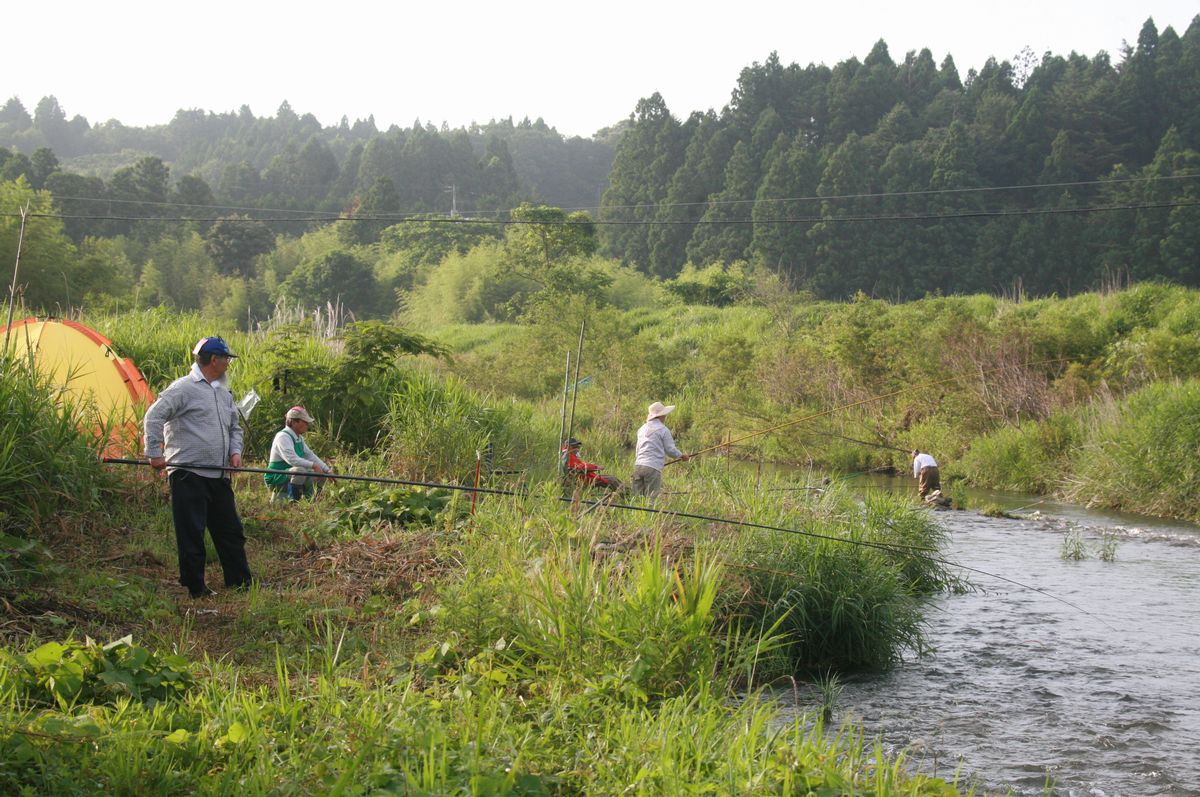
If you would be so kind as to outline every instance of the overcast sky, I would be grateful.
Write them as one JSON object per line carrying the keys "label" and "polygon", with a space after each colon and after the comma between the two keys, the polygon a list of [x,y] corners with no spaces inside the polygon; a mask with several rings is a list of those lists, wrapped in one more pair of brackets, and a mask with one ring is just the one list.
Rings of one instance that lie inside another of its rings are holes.
{"label": "overcast sky", "polygon": [[419,0],[345,3],[261,0],[210,0],[198,3],[69,1],[12,3],[3,12],[4,35],[0,47],[0,101],[17,95],[31,113],[41,97],[54,94],[69,117],[80,114],[93,123],[115,118],[130,126],[165,124],[180,107],[233,112],[246,103],[257,116],[272,116],[285,98],[297,113],[313,113],[324,126],[373,114],[379,128],[421,120],[456,127],[497,118],[540,117],[566,135],[588,135],[629,115],[639,99],[659,91],[675,116],[726,105],[740,70],[776,50],[784,63],[835,63],[853,56],[863,58],[881,37],[897,62],[909,51],[929,47],[937,62],[952,54],[962,76],[991,56],[1011,59],[1027,45],[1037,54],[1108,51],[1116,63],[1123,40],[1134,44],[1145,18],[1152,16],[1160,32],[1171,25],[1181,37],[1200,8],[1196,0],[1011,0],[996,2],[836,0],[737,0],[727,3],[610,0],[602,3]]}

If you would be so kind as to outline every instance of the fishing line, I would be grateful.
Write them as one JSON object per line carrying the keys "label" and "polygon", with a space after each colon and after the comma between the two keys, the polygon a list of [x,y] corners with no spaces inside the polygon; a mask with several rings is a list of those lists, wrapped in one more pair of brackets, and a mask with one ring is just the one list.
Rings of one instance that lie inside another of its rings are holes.
{"label": "fishing line", "polygon": [[899,447],[882,443],[861,440],[836,433],[830,432],[824,432],[810,429],[810,433],[820,436],[834,437],[863,445],[875,447],[899,452],[907,454],[910,453],[908,449],[904,449]]}
{"label": "fishing line", "polygon": [[[702,449],[689,455],[690,458],[781,429],[818,418],[873,402],[888,399],[919,388],[925,388],[956,381],[967,377],[956,375],[948,378],[910,385],[889,393],[875,396],[815,413],[762,430],[749,433],[738,438]],[[1069,361],[1071,359],[1064,357],[1025,363],[1025,367],[1029,367]],[[1007,370],[1015,366],[1007,365],[977,372],[974,376]],[[680,458],[666,462],[666,466],[682,461]]]}
{"label": "fishing line", "polygon": [[984,570],[919,552],[933,550],[927,547],[880,543],[842,538],[800,530],[736,520],[702,514],[610,503],[609,508],[641,511],[739,526],[776,531],[819,539],[846,543],[876,549],[890,553],[910,552],[913,556],[931,562],[983,575],[1036,592],[1070,607],[1096,620],[1111,630],[1116,630],[1101,618],[1076,604],[1040,588],[1027,584]]}
{"label": "fishing line", "polygon": [[[593,504],[593,509],[603,503],[607,508],[635,511],[785,533],[839,543],[849,544],[895,554],[908,554],[926,561],[951,567],[993,578],[1037,593],[1068,606],[1096,620],[1112,631],[1112,626],[1096,615],[1069,601],[1045,590],[984,570],[964,565],[924,553],[935,549],[926,546],[880,543],[821,534],[808,531],[695,513],[616,503],[605,503],[606,496]],[[528,491],[517,491],[380,477],[371,477],[343,474],[321,474],[321,478],[390,484],[518,497],[531,497]],[[168,463],[173,468],[268,474],[278,474],[282,471],[263,468],[201,465],[189,463]],[[100,460],[106,464],[149,466],[148,460],[104,457]],[[558,496],[559,501],[573,503],[577,500],[570,496]]]}

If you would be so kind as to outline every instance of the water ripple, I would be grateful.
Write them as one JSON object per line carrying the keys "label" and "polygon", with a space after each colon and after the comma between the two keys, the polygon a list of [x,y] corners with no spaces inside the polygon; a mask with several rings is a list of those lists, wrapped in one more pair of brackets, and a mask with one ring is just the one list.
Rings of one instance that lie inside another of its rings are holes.
{"label": "water ripple", "polygon": [[[982,794],[1044,795],[1048,782],[1059,795],[1200,795],[1200,634],[1200,534],[1195,527],[1093,513],[1076,507],[1049,504],[1019,520],[996,519],[965,512],[938,514],[951,535],[946,558],[1027,584],[1077,605],[1081,612],[1044,594],[970,574],[976,590],[932,599],[927,617],[932,656],[907,660],[888,674],[856,676],[845,681],[837,719],[856,719],[890,751],[908,750],[910,768],[951,778],[961,762],[964,782],[977,783]],[[1062,549],[1066,533],[1081,534],[1088,555],[1080,561],[1063,560]],[[1103,539],[1116,544],[1111,562],[1097,555]]]}

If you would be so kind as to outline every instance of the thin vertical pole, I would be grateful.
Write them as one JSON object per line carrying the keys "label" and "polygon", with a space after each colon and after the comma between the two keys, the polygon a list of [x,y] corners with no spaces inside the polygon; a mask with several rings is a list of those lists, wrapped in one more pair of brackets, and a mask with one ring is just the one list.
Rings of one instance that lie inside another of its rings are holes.
{"label": "thin vertical pole", "polygon": [[481,453],[478,449],[476,452],[476,465],[474,477],[474,489],[471,496],[470,514],[474,517],[475,511],[476,498],[480,484]]}
{"label": "thin vertical pole", "polygon": [[586,318],[581,322],[581,326],[575,370],[575,383],[573,387],[572,404],[571,408],[570,421],[568,429],[568,438],[573,436],[573,427],[579,386],[580,368],[582,360],[586,322]]}
{"label": "thin vertical pole", "polygon": [[5,336],[4,353],[7,357],[9,338],[10,340],[15,304],[15,293],[19,270],[19,265],[22,248],[27,216],[29,211],[29,203],[20,209],[21,220],[12,281],[10,287],[9,304]]}
{"label": "thin vertical pole", "polygon": [[571,351],[567,349],[566,358],[566,365],[564,377],[564,383],[560,421],[559,447],[556,456],[561,462],[561,453],[566,440],[564,438],[566,426],[567,400],[570,378]]}

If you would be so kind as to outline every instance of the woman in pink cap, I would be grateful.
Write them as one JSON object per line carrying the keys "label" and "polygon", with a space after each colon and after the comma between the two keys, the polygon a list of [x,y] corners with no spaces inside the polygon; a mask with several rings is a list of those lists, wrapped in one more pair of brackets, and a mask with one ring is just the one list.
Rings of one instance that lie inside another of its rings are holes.
{"label": "woman in pink cap", "polygon": [[321,474],[330,472],[329,466],[316,455],[302,438],[314,420],[304,407],[296,406],[289,409],[285,416],[285,427],[276,434],[272,444],[268,468],[275,472],[263,475],[265,482],[273,491],[272,502],[284,496],[293,502],[312,495],[315,485],[319,485]]}

